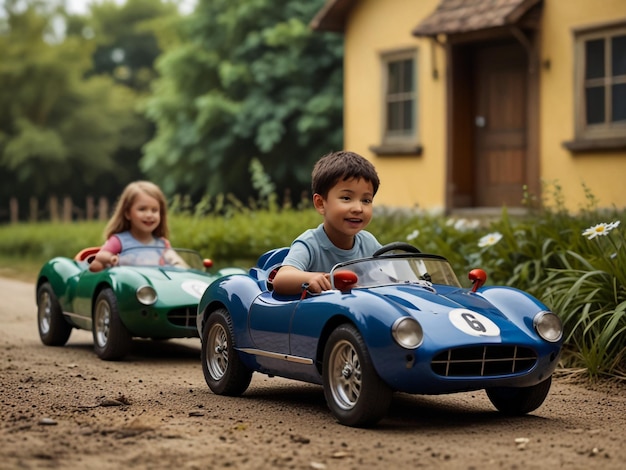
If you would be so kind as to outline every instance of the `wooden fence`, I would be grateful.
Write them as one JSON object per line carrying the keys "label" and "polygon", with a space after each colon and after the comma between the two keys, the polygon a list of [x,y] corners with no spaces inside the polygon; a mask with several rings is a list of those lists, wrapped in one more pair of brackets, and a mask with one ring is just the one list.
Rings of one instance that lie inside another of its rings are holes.
{"label": "wooden fence", "polygon": [[77,206],[70,197],[65,197],[60,199],[55,196],[50,196],[47,201],[41,207],[37,198],[30,198],[28,208],[20,210],[20,205],[17,198],[13,197],[8,201],[8,211],[0,209],[0,222],[4,222],[17,223],[21,221],[37,222],[39,221],[70,222],[80,220],[96,220],[105,221],[109,219],[110,213],[110,203],[106,198],[101,197],[97,200],[93,197],[89,196],[86,198],[84,206]]}

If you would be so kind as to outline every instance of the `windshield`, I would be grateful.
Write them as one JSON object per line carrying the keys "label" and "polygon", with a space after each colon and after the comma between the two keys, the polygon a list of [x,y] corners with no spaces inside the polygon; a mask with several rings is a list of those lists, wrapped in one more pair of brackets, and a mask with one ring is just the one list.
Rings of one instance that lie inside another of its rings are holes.
{"label": "windshield", "polygon": [[119,255],[119,266],[151,266],[188,268],[204,270],[203,261],[199,253],[193,250],[174,248],[150,247],[136,247],[123,250]]}
{"label": "windshield", "polygon": [[448,261],[436,255],[419,255],[393,256],[356,260],[336,265],[331,272],[331,281],[334,289],[334,274],[338,271],[351,271],[357,275],[358,279],[356,288],[371,287],[402,283],[431,284],[440,284],[461,287],[459,282]]}

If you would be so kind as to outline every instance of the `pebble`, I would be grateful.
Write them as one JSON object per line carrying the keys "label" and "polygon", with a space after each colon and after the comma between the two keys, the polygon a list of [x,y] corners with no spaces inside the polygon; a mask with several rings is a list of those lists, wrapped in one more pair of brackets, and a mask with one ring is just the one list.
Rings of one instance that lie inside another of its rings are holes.
{"label": "pebble", "polygon": [[40,425],[56,425],[58,424],[57,421],[51,418],[41,418],[38,423]]}

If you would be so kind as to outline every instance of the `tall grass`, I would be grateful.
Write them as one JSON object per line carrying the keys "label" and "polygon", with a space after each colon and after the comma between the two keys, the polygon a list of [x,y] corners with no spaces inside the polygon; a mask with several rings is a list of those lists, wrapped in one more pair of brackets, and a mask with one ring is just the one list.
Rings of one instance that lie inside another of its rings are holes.
{"label": "tall grass", "polygon": [[580,234],[587,240],[586,249],[577,251],[567,250],[559,255],[563,267],[559,269],[551,269],[542,284],[545,286],[545,299],[559,311],[567,328],[566,344],[570,353],[575,357],[575,361],[586,368],[591,376],[603,374],[626,376],[625,359],[626,347],[626,241],[617,221],[613,223],[602,223],[591,227]]}

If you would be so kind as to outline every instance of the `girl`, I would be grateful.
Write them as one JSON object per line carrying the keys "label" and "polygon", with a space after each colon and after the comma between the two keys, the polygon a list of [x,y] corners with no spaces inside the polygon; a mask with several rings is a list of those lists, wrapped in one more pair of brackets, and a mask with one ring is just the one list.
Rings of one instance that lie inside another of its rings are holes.
{"label": "girl", "polygon": [[154,250],[134,250],[141,253],[141,257],[156,256],[160,257],[165,249],[170,248],[170,244],[167,238],[169,233],[167,221],[167,204],[164,195],[158,186],[148,181],[137,181],[129,184],[124,190],[116,206],[115,210],[104,231],[106,241],[91,263],[89,269],[93,272],[97,272],[107,267],[117,265],[119,261],[119,255],[125,250],[138,247],[154,247]]}

